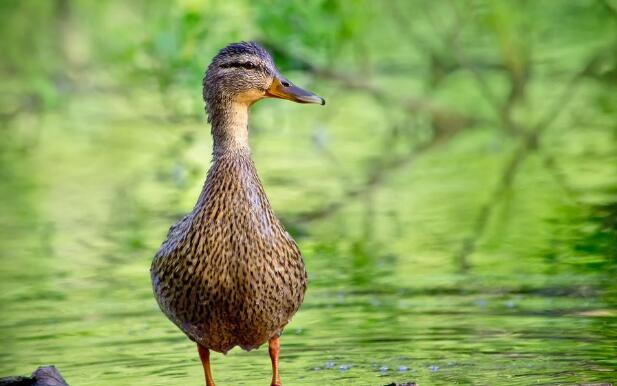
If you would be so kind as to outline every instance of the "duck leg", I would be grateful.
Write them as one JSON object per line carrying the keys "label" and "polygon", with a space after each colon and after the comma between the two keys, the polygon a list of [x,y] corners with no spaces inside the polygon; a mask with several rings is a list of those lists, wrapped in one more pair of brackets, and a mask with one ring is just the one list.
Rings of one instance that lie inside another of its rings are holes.
{"label": "duck leg", "polygon": [[201,345],[197,344],[198,348],[199,355],[202,363],[205,375],[206,386],[215,386],[212,375],[210,365],[210,359],[209,350]]}
{"label": "duck leg", "polygon": [[272,367],[272,381],[271,386],[282,386],[279,374],[279,358],[280,344],[279,337],[275,336],[269,340],[269,354],[271,359]]}

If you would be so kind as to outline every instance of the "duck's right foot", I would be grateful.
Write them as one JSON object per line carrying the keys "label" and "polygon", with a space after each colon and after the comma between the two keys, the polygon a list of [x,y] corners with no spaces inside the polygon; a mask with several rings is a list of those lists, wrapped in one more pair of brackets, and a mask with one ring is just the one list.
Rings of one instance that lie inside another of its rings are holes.
{"label": "duck's right foot", "polygon": [[204,371],[206,383],[206,386],[215,386],[212,375],[210,367],[210,359],[209,350],[201,345],[197,344],[200,358],[201,359]]}

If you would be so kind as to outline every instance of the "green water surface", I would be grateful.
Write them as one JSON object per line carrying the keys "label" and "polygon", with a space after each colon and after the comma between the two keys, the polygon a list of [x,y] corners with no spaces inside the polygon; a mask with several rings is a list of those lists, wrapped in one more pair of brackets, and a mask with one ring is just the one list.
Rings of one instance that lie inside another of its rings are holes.
{"label": "green water surface", "polygon": [[[503,167],[509,163],[517,142],[481,125],[399,164],[379,163],[384,151],[378,107],[363,109],[369,100],[337,95],[327,108],[294,105],[279,101],[260,102],[253,116],[251,135],[254,158],[272,204],[300,245],[311,278],[305,302],[282,336],[281,373],[285,385],[376,385],[415,381],[422,385],[544,385],[610,382],[617,380],[617,262],[615,254],[615,138],[604,121],[584,127],[566,118],[570,128],[546,140],[545,147],[558,153],[562,180],[546,169],[540,153],[529,152],[519,166],[512,184],[494,198]],[[172,121],[135,113],[148,95],[139,95],[128,101],[77,97],[60,112],[15,120],[3,138],[0,168],[0,375],[28,374],[41,364],[56,364],[71,385],[200,385],[203,377],[195,346],[161,314],[151,293],[149,264],[171,224],[194,205],[209,164],[211,144],[207,125],[202,120]],[[267,385],[271,372],[266,348],[247,353],[235,348],[227,355],[213,355],[213,374],[219,385]],[[479,215],[487,205],[491,209],[473,251],[461,257],[461,247],[477,232]],[[303,215],[332,203],[338,203],[314,219]],[[380,175],[367,189],[366,169]],[[402,138],[388,151],[398,153]],[[356,187],[361,194],[345,194]]]}

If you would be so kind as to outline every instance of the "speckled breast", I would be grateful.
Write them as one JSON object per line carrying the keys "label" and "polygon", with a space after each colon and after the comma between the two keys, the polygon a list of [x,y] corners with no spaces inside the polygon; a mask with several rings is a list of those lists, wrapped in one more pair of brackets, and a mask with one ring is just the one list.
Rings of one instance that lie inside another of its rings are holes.
{"label": "speckled breast", "polygon": [[160,307],[167,316],[193,340],[212,350],[225,352],[237,345],[247,350],[260,345],[273,336],[279,334],[301,305],[306,287],[306,272],[301,254],[296,244],[274,215],[248,153],[235,153],[216,156],[194,210],[173,226],[152,264],[151,273],[154,292]]}

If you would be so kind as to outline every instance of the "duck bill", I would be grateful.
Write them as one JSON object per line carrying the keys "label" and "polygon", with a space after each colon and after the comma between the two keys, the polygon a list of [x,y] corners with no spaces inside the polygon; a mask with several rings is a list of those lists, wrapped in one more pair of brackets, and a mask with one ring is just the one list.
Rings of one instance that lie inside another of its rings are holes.
{"label": "duck bill", "polygon": [[322,98],[308,91],[298,87],[283,79],[275,77],[270,86],[266,91],[266,96],[288,100],[300,103],[309,103],[325,105],[325,100]]}

